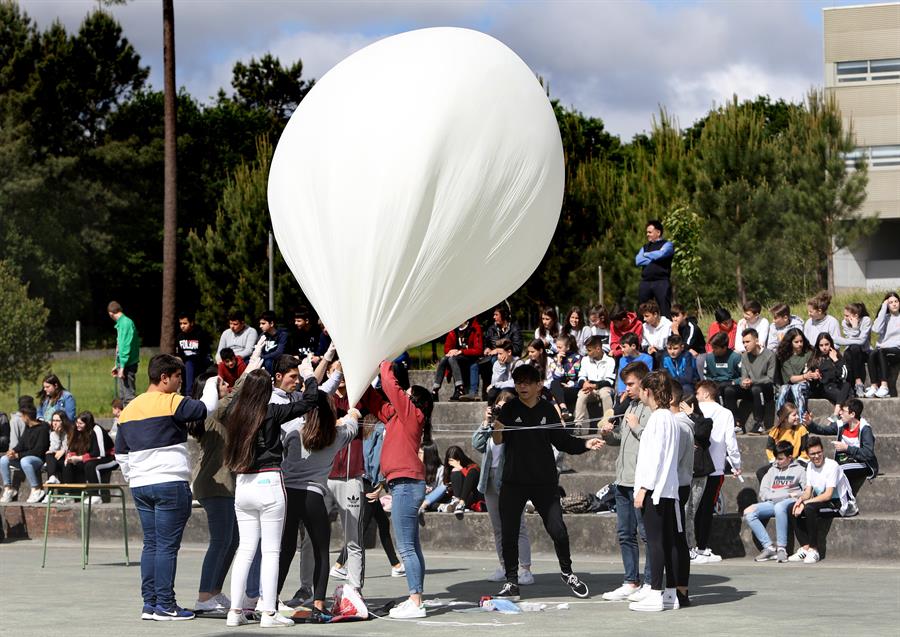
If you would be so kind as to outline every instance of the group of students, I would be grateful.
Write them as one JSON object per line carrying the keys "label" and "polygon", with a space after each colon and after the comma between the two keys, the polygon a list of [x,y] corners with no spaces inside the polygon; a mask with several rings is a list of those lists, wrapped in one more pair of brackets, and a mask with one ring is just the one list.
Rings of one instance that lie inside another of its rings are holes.
{"label": "group of students", "polygon": [[[116,469],[112,439],[104,428],[96,424],[93,412],[85,411],[76,414],[76,400],[55,374],[49,374],[43,380],[37,399],[26,394],[18,398],[18,409],[9,417],[0,412],[0,476],[3,486],[0,503],[9,503],[18,497],[18,490],[13,483],[12,470],[17,469],[23,473],[30,486],[29,503],[40,503],[47,494],[46,484],[101,483],[104,473]],[[92,503],[99,503],[103,496],[92,496]],[[48,479],[42,479],[45,471]]]}

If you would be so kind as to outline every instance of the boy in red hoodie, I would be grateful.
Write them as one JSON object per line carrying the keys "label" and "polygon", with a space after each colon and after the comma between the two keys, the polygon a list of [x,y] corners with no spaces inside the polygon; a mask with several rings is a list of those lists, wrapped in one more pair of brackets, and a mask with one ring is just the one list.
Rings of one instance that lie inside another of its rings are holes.
{"label": "boy in red hoodie", "polygon": [[438,392],[445,376],[449,370],[455,386],[454,392],[450,400],[457,401],[464,395],[463,379],[468,377],[468,368],[482,356],[483,348],[483,335],[481,327],[475,319],[465,322],[456,329],[449,332],[446,337],[444,347],[445,354],[438,364],[434,377],[432,389],[433,401],[438,402]]}
{"label": "boy in red hoodie", "polygon": [[638,318],[636,313],[628,311],[626,308],[616,305],[610,316],[610,354],[617,359],[622,356],[622,351],[620,343],[623,335],[627,333],[635,333],[640,344],[643,334],[643,322]]}

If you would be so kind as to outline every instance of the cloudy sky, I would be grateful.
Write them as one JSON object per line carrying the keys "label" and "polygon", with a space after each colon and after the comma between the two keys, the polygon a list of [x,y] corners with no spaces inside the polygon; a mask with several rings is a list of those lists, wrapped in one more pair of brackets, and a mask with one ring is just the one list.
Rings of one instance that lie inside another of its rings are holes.
{"label": "cloudy sky", "polygon": [[[302,59],[305,77],[319,77],[344,57],[377,39],[411,29],[434,26],[458,26],[479,29],[503,41],[549,82],[552,96],[586,113],[601,117],[610,131],[626,139],[649,128],[652,114],[663,104],[685,126],[736,92],[741,98],[764,94],[798,101],[811,85],[822,85],[822,8],[858,3],[844,0],[788,0],[652,1],[642,0],[573,1],[568,0],[383,2],[280,0],[175,0],[177,83],[203,102],[223,87],[228,87],[234,62],[271,52],[285,63]],[[162,87],[162,22],[160,0],[132,0],[111,10],[151,71],[152,86]],[[57,18],[72,31],[97,4],[96,0],[19,0],[27,13],[43,28]]]}

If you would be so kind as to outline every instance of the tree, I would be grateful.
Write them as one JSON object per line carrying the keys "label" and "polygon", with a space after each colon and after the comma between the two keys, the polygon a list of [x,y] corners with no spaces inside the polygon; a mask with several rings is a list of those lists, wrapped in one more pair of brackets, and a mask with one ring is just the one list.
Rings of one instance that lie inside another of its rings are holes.
{"label": "tree", "polygon": [[[199,292],[199,308],[197,312],[197,321],[208,328],[221,323],[225,312],[235,307],[254,317],[266,309],[266,293],[268,277],[267,244],[270,227],[267,200],[267,184],[269,167],[273,151],[271,144],[264,138],[258,141],[256,161],[249,163],[243,163],[235,169],[224,190],[214,223],[206,227],[202,234],[193,230],[188,235],[188,268],[196,282]],[[277,312],[282,312],[290,299],[295,299],[298,304],[302,303],[302,296],[284,262],[280,252],[276,250],[275,260],[276,284],[275,304]]]}
{"label": "tree", "polygon": [[[301,101],[313,86],[314,82],[301,80],[303,66],[300,60],[289,66],[283,67],[278,59],[267,52],[259,61],[252,57],[249,63],[237,62],[233,68],[232,85],[235,91],[234,101],[249,109],[260,108],[269,113],[273,120],[283,126]],[[225,97],[220,93],[220,101]]]}
{"label": "tree", "polygon": [[852,123],[844,130],[841,113],[833,95],[826,97],[822,91],[813,90],[808,93],[805,109],[792,112],[787,137],[789,146],[784,167],[788,187],[787,194],[792,211],[805,229],[802,233],[811,244],[817,258],[817,288],[826,287],[834,294],[834,253],[839,249],[850,246],[863,237],[873,233],[878,223],[878,218],[862,218],[860,209],[866,198],[867,168],[864,158],[857,159],[852,171],[847,169],[845,155],[854,149]]}
{"label": "tree", "polygon": [[174,16],[173,0],[163,0],[163,5],[165,128],[164,198],[163,262],[160,348],[163,353],[175,353],[175,327],[177,236],[177,159],[175,59]]}
{"label": "tree", "polygon": [[46,369],[49,351],[48,342],[45,336],[46,324],[49,313],[41,299],[28,297],[28,284],[22,284],[14,268],[6,261],[0,261],[0,324],[4,325],[0,333],[0,391],[5,391],[14,381],[34,379]]}

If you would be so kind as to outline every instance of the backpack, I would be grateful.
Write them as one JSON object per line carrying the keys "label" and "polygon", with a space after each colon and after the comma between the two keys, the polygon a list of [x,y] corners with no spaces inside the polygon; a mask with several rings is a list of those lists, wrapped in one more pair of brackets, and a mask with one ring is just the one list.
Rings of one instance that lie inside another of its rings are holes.
{"label": "backpack", "polygon": [[595,513],[605,511],[616,512],[615,483],[607,484],[596,493],[590,511]]}
{"label": "backpack", "polygon": [[329,623],[333,622],[350,621],[359,621],[369,619],[369,613],[366,605],[360,594],[351,586],[340,585],[335,589],[333,606],[331,612],[332,617]]}

